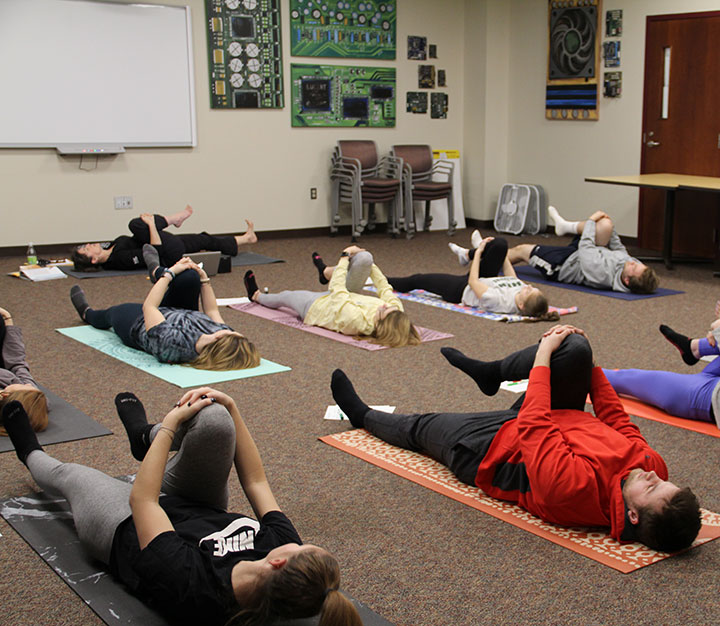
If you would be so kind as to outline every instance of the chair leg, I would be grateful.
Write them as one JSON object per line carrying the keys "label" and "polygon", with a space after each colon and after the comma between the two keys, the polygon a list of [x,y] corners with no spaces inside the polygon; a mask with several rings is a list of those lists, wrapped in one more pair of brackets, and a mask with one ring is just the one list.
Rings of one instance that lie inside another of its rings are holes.
{"label": "chair leg", "polygon": [[371,201],[368,205],[368,218],[366,224],[367,229],[371,231],[375,229],[376,221],[375,203]]}
{"label": "chair leg", "polygon": [[449,236],[454,235],[457,224],[456,220],[454,218],[454,210],[453,195],[451,191],[447,199],[448,209],[448,230],[447,232]]}
{"label": "chair leg", "polygon": [[331,222],[330,229],[331,235],[337,233],[338,229],[338,224],[340,220],[339,211],[340,202],[339,198],[340,194],[340,182],[336,180],[337,181],[333,181],[331,195]]}
{"label": "chair leg", "polygon": [[424,231],[429,231],[432,220],[432,217],[430,213],[430,209],[431,201],[425,201],[425,214],[423,228]]}

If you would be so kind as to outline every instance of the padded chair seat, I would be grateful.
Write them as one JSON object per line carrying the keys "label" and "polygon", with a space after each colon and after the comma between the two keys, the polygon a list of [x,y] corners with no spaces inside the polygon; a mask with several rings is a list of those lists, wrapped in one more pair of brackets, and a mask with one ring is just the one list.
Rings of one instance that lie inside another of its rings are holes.
{"label": "padded chair seat", "polygon": [[397,189],[399,186],[401,181],[398,179],[376,178],[363,178],[361,182],[361,187],[372,187],[386,189]]}
{"label": "padded chair seat", "polygon": [[446,193],[452,190],[452,183],[440,182],[424,181],[413,183],[413,191],[427,191]]}

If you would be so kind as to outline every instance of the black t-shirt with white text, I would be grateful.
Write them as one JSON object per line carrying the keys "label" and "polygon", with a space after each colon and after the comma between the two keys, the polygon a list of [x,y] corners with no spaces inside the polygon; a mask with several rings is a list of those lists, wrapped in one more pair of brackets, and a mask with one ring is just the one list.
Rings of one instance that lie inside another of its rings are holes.
{"label": "black t-shirt with white text", "polygon": [[140,550],[133,520],[129,518],[120,525],[115,534],[110,564],[111,572],[129,587],[133,594],[177,623],[200,624],[222,624],[240,608],[235,600],[231,585],[231,570],[238,561],[254,561],[264,558],[270,550],[288,543],[302,543],[300,537],[288,518],[280,511],[269,511],[259,522],[241,514],[227,512],[172,496],[163,496],[160,502],[176,530],[162,533],[153,539],[144,549]]}

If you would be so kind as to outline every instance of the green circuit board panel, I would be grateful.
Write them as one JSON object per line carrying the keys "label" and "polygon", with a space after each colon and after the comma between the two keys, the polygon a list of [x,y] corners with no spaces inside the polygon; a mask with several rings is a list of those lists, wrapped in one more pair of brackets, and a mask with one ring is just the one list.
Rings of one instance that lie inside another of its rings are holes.
{"label": "green circuit board panel", "polygon": [[292,101],[292,126],[339,127],[394,127],[396,118],[396,73],[394,68],[291,64]]}
{"label": "green circuit board panel", "polygon": [[349,58],[367,58],[388,60],[396,58],[396,22],[397,0],[290,0],[291,55],[299,56]]}
{"label": "green circuit board panel", "polygon": [[205,0],[209,63],[211,108],[235,108],[239,109],[280,108],[284,106],[282,63],[280,0]]}

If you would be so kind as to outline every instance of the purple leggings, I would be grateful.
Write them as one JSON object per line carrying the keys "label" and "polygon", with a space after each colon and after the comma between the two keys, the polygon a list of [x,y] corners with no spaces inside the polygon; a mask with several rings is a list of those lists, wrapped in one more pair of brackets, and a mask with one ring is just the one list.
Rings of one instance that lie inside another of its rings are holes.
{"label": "purple leggings", "polygon": [[[720,357],[707,365],[701,372],[693,374],[681,374],[663,371],[633,369],[619,370],[603,370],[608,380],[617,393],[627,395],[659,408],[674,416],[706,422],[714,422],[711,403],[713,391],[720,381]],[[706,339],[700,339],[700,355],[720,354],[720,350],[709,345]]]}

